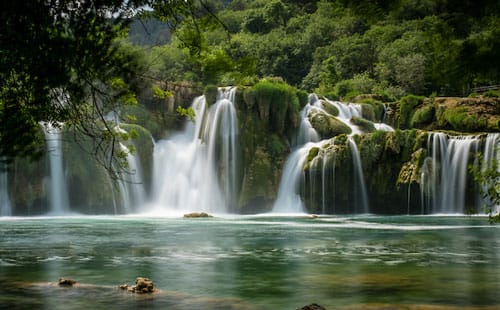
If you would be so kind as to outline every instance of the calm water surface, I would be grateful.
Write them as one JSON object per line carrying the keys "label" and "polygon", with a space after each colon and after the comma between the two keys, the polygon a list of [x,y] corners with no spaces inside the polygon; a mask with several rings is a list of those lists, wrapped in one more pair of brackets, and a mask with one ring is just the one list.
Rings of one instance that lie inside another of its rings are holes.
{"label": "calm water surface", "polygon": [[[391,305],[397,308],[438,307],[492,309],[500,308],[500,226],[489,226],[485,217],[404,216],[400,217],[319,217],[225,216],[205,219],[126,217],[0,218],[0,280],[3,287],[0,296],[0,307],[16,309],[124,309],[128,308],[187,309],[294,309],[315,302],[329,309],[383,308]],[[148,296],[136,295],[117,289],[117,285],[124,283],[132,284],[136,276],[150,277],[161,292]],[[55,284],[60,276],[80,281],[80,287],[60,288]]]}

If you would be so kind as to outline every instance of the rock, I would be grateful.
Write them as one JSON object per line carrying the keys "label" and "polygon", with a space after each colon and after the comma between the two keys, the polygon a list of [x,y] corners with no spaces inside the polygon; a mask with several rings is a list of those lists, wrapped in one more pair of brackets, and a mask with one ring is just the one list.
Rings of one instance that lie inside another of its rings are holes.
{"label": "rock", "polygon": [[314,304],[307,305],[301,308],[296,309],[298,310],[325,310],[327,309],[317,304],[313,303]]}
{"label": "rock", "polygon": [[184,214],[184,217],[187,218],[207,218],[214,217],[204,212],[193,212],[191,213]]}
{"label": "rock", "polygon": [[59,278],[59,281],[58,282],[59,286],[72,286],[77,283],[77,281],[70,279],[63,278]]}
{"label": "rock", "polygon": [[135,285],[128,287],[128,285],[124,284],[118,287],[122,289],[126,289],[130,292],[135,293],[153,293],[154,291],[154,286],[153,281],[147,278],[140,277],[136,277]]}

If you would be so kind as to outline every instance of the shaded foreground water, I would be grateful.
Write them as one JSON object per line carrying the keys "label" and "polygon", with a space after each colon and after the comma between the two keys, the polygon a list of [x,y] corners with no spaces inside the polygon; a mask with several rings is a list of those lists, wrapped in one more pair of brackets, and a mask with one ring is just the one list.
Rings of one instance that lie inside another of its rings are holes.
{"label": "shaded foreground water", "polygon": [[[0,218],[0,281],[2,285],[0,303],[1,307],[60,309],[121,309],[128,308],[187,309],[294,309],[315,302],[329,309],[382,308],[389,305],[400,307],[466,307],[489,309],[500,307],[500,226],[489,226],[485,217],[418,216],[384,217],[330,217],[225,216],[205,219],[122,217]],[[117,284],[132,283],[136,276],[150,277],[161,291],[152,295],[135,295],[118,289]],[[73,278],[83,284],[79,287],[61,288],[55,285],[59,277]]]}

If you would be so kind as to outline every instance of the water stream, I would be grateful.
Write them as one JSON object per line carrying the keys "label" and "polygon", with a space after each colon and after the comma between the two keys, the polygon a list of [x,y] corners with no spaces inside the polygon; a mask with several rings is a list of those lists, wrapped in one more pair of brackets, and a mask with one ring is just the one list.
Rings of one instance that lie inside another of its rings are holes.
{"label": "water stream", "polygon": [[11,206],[8,189],[8,174],[7,170],[3,166],[1,159],[0,160],[0,216],[11,216],[12,214]]}

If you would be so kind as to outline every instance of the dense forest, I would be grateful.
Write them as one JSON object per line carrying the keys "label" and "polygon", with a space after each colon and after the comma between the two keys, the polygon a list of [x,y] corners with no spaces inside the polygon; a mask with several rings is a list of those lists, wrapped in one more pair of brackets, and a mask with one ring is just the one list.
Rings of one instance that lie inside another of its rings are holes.
{"label": "dense forest", "polygon": [[[205,4],[217,17],[219,24],[214,23],[212,14],[204,14],[201,18],[213,20],[209,26],[203,29],[187,24],[179,28],[169,44],[161,44],[162,34],[168,26],[152,22],[134,23],[130,36],[133,42],[150,45],[147,51],[150,74],[161,80],[222,85],[248,85],[265,76],[281,77],[285,82],[304,90],[335,98],[351,98],[360,93],[374,93],[396,100],[407,94],[448,96],[453,95],[468,96],[474,87],[499,84],[500,75],[500,6],[497,1],[406,1],[296,1],[288,0],[254,1],[237,0],[233,1],[211,1]],[[146,32],[150,40],[137,41],[138,31]],[[191,42],[197,42],[197,51],[184,49]]]}

